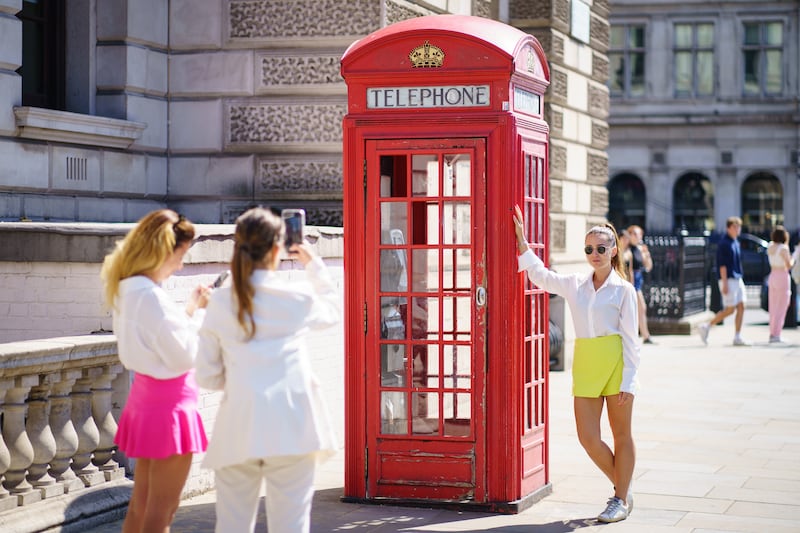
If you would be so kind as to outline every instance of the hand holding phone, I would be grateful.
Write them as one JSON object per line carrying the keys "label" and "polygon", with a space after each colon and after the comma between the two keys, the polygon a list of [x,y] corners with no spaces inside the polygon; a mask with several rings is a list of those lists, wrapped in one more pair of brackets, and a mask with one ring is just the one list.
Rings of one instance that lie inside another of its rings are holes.
{"label": "hand holding phone", "polygon": [[222,272],[219,275],[212,284],[211,287],[214,288],[219,288],[230,274],[230,270],[226,270]]}
{"label": "hand holding phone", "polygon": [[305,210],[301,209],[284,209],[281,214],[286,227],[286,231],[285,246],[288,251],[294,244],[300,244],[304,242]]}

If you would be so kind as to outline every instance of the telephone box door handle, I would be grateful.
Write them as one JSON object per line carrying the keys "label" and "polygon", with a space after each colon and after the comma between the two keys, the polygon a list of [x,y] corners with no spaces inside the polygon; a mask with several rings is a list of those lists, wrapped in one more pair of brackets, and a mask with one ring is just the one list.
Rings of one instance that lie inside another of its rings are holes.
{"label": "telephone box door handle", "polygon": [[481,286],[477,288],[475,296],[476,305],[480,307],[484,306],[486,303],[486,298],[487,294],[485,288]]}

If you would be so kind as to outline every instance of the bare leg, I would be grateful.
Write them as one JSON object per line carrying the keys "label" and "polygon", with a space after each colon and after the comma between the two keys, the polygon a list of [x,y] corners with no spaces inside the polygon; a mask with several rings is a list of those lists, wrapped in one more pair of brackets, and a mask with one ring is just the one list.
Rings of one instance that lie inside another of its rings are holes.
{"label": "bare leg", "polygon": [[122,529],[123,533],[169,533],[171,523],[180,501],[180,496],[191,466],[192,453],[181,455],[174,455],[164,459],[138,459],[135,473],[133,494],[129,503],[128,511]]}
{"label": "bare leg", "polygon": [[578,438],[580,443],[592,460],[609,479],[613,484],[615,481],[614,455],[610,448],[601,438],[600,420],[602,413],[604,398],[590,398],[574,397],[574,408]]}
{"label": "bare leg", "polygon": [[618,395],[607,397],[608,417],[614,440],[614,476],[615,496],[628,503],[627,497],[633,474],[635,463],[635,447],[632,435],[632,419],[633,397],[622,405],[618,404]]}
{"label": "bare leg", "polygon": [[647,322],[647,306],[642,292],[637,290],[637,303],[638,317],[639,329],[642,339],[648,339],[650,336],[650,334]]}
{"label": "bare leg", "polygon": [[744,306],[744,302],[739,302],[736,307],[735,324],[735,331],[736,335],[739,335],[741,331],[743,322]]}

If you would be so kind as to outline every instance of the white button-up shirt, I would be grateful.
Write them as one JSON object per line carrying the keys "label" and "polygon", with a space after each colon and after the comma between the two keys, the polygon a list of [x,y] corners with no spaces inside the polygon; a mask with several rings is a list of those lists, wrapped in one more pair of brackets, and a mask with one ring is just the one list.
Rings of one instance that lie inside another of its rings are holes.
{"label": "white button-up shirt", "polygon": [[640,360],[640,351],[638,341],[638,320],[636,291],[632,285],[621,278],[613,269],[601,287],[595,290],[592,278],[594,274],[558,274],[548,269],[537,255],[529,250],[518,257],[519,271],[526,271],[530,280],[545,291],[564,297],[571,310],[576,338],[591,338],[615,334],[619,334],[622,338],[623,352],[623,376],[620,391],[635,394],[638,387],[637,372]]}
{"label": "white button-up shirt", "polygon": [[148,277],[139,275],[121,279],[113,313],[113,330],[117,338],[120,361],[127,369],[159,379],[171,379],[186,373],[194,368],[198,347],[197,333],[204,314],[199,308],[190,318],[183,307],[174,302],[162,288]]}
{"label": "white button-up shirt", "polygon": [[329,419],[319,383],[313,373],[306,343],[309,330],[329,327],[341,322],[340,297],[321,259],[315,258],[305,266],[309,283],[285,281],[275,271],[257,270],[250,277],[255,290],[253,298],[253,314],[256,326],[255,336],[249,340],[237,320],[237,305],[230,286],[213,292],[208,305],[206,318],[201,328],[196,377],[200,386],[224,391],[203,466],[216,469],[264,457],[318,453],[321,459],[335,451],[338,442]]}

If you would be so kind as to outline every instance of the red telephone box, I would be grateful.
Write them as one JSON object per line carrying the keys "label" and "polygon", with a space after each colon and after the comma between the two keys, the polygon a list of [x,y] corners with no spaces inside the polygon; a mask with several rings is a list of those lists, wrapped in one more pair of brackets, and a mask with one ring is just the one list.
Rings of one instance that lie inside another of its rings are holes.
{"label": "red telephone box", "polygon": [[348,113],[344,120],[344,156],[346,417],[345,500],[473,507],[504,512],[518,512],[550,492],[548,465],[548,311],[546,295],[518,273],[511,212],[515,203],[525,207],[529,238],[542,258],[548,257],[548,127],[542,118],[543,95],[550,79],[544,52],[534,37],[502,23],[478,17],[443,15],[411,19],[382,29],[351,45],[341,60],[341,72],[348,85]]}

